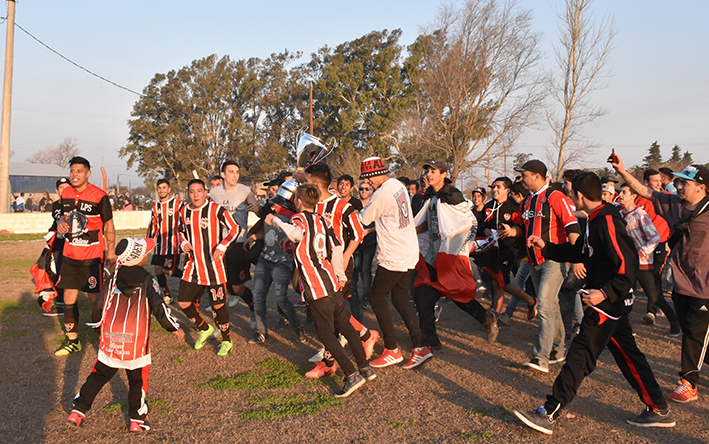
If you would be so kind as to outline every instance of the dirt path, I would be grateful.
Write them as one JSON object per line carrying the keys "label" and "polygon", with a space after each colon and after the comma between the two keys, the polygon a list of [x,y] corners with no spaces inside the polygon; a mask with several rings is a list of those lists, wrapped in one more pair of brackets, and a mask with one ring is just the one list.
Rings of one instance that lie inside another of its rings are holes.
{"label": "dirt path", "polygon": [[[151,432],[143,437],[129,437],[126,430],[127,412],[120,407],[127,400],[127,383],[124,374],[110,382],[99,395],[82,428],[76,429],[65,422],[74,396],[88,374],[96,356],[97,343],[85,343],[83,352],[60,359],[52,355],[63,335],[56,319],[41,316],[27,271],[42,249],[42,242],[0,242],[0,357],[0,386],[5,402],[0,404],[0,434],[3,442],[91,443],[136,442],[240,442],[253,443],[290,442],[366,443],[465,442],[478,439],[486,442],[625,443],[709,442],[706,397],[687,405],[672,405],[678,426],[672,429],[644,430],[625,424],[625,418],[640,411],[643,407],[607,352],[603,354],[595,372],[585,380],[577,397],[568,408],[552,438],[524,428],[511,413],[513,408],[532,409],[541,403],[560,368],[555,365],[547,375],[525,370],[520,365],[531,351],[537,323],[524,320],[520,311],[511,325],[502,329],[497,344],[488,344],[482,327],[452,304],[445,304],[438,326],[445,349],[420,368],[409,372],[398,367],[376,370],[377,378],[338,405],[330,395],[341,378],[323,383],[303,380],[302,373],[310,368],[306,363],[318,346],[311,326],[308,344],[298,344],[291,329],[273,332],[265,345],[249,345],[249,309],[243,304],[231,309],[235,350],[227,359],[215,356],[215,342],[196,352],[189,347],[197,335],[192,331],[187,345],[154,325],[149,396]],[[679,340],[668,338],[666,318],[660,318],[654,327],[639,322],[645,301],[636,303],[634,324],[640,349],[645,352],[664,391],[674,388],[679,360]],[[399,319],[398,335],[407,357],[411,346]],[[370,309],[365,311],[365,324],[376,329],[376,321]],[[275,306],[269,300],[269,326],[276,322]],[[283,418],[306,407],[317,412]],[[236,390],[221,390],[215,379],[226,376],[222,383]],[[259,365],[268,359],[274,371],[268,372]],[[87,329],[81,333],[89,339],[97,337]],[[255,419],[271,415],[279,419]],[[174,292],[179,282],[170,281]],[[278,387],[267,390],[269,382]]]}

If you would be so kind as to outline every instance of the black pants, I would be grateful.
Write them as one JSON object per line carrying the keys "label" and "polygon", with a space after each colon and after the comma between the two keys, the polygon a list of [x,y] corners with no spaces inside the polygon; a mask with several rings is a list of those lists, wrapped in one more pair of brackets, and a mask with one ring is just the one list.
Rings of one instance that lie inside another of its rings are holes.
{"label": "black pants", "polygon": [[[104,385],[116,374],[118,368],[111,367],[97,360],[91,372],[74,401],[73,409],[85,414],[90,409],[95,398]],[[126,371],[129,385],[128,403],[129,401],[129,416],[132,420],[145,421],[148,409],[145,400],[148,386],[149,366]]]}
{"label": "black pants", "polygon": [[709,300],[692,297],[673,292],[672,297],[682,331],[681,369],[679,376],[689,382],[695,387],[699,378],[699,373],[707,351],[707,345],[709,341]]}
{"label": "black pants", "polygon": [[385,348],[392,350],[397,349],[398,345],[391,312],[386,299],[387,295],[391,293],[392,303],[401,316],[408,329],[412,342],[413,349],[422,346],[422,335],[413,305],[408,301],[408,292],[411,274],[411,270],[404,272],[390,271],[378,265],[372,286],[370,301],[371,307],[375,314],[383,336]]}
{"label": "black pants", "polygon": [[[423,285],[414,289],[414,300],[418,311],[419,323],[423,338],[422,346],[437,346],[441,344],[440,340],[437,334],[435,316],[435,305],[442,296],[440,292],[431,286]],[[483,325],[486,321],[487,313],[483,306],[476,300],[472,301],[465,303],[453,301],[457,306],[470,315]]]}
{"label": "black pants", "polygon": [[555,412],[569,404],[576,394],[584,378],[595,369],[598,357],[605,347],[609,348],[618,366],[626,379],[637,393],[644,404],[654,409],[667,409],[667,403],[645,356],[637,347],[627,315],[622,316],[617,321],[603,316],[591,307],[586,309],[579,333],[572,342],[567,355],[566,361],[553,385],[552,394],[547,396],[547,400],[544,406],[548,413]]}
{"label": "black pants", "polygon": [[[653,254],[653,277],[655,281],[655,287],[658,295],[663,298],[663,287],[662,276],[667,264],[669,253],[667,250],[667,241],[661,242],[657,245]],[[652,301],[648,300],[647,312],[650,313],[656,314],[657,308],[656,304]]]}
{"label": "black pants", "polygon": [[665,315],[672,328],[673,328],[679,325],[677,316],[675,312],[664,297],[660,286],[660,290],[656,287],[657,283],[657,276],[653,270],[644,270],[640,269],[637,275],[637,281],[639,282],[648,298],[648,305],[653,304],[660,308]]}
{"label": "black pants", "polygon": [[335,333],[336,328],[344,335],[348,342],[357,363],[358,368],[362,369],[368,365],[365,352],[359,335],[350,322],[351,313],[345,309],[345,297],[339,292],[333,295],[308,302],[316,328],[318,337],[326,349],[330,353],[340,366],[344,374],[348,376],[356,371],[345,350],[341,345]]}

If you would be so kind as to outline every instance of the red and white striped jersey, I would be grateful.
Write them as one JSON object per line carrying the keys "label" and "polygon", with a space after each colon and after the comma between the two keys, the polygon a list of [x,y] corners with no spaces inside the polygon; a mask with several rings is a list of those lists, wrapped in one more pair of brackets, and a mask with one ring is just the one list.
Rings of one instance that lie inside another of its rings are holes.
{"label": "red and white striped jersey", "polygon": [[136,369],[151,364],[150,343],[151,312],[167,331],[175,331],[180,327],[177,319],[172,316],[170,308],[165,305],[159,286],[155,279],[141,267],[121,267],[118,271],[118,285],[114,286],[109,284],[111,278],[109,277],[97,303],[103,305],[98,360],[112,368]]}
{"label": "red and white striped jersey", "polygon": [[66,241],[64,245],[63,255],[74,260],[84,260],[104,257],[105,243],[103,228],[105,223],[112,219],[112,209],[107,194],[90,183],[86,188],[78,194],[72,186],[67,187],[63,190],[61,198],[62,208],[62,215],[69,225],[69,232],[65,234]]}
{"label": "red and white striped jersey", "polygon": [[[548,183],[538,191],[527,196],[522,203],[522,216],[525,226],[525,238],[534,235],[540,237],[546,242],[561,244],[567,242],[567,233],[580,233],[580,228],[574,213],[574,205],[565,194],[550,187]],[[527,247],[527,254],[531,265],[535,266],[545,262],[541,251],[532,247]]]}
{"label": "red and white striped jersey", "polygon": [[148,225],[147,237],[156,239],[156,246],[153,252],[156,255],[166,256],[179,254],[181,251],[179,245],[178,231],[179,223],[179,211],[182,203],[176,196],[165,202],[158,201],[153,205],[150,224]]}
{"label": "red and white striped jersey", "polygon": [[300,289],[305,300],[313,300],[323,298],[334,294],[339,290],[339,286],[334,268],[331,262],[333,246],[340,246],[339,242],[333,232],[332,228],[327,225],[323,217],[318,214],[307,212],[301,212],[291,217],[291,223],[303,231],[303,239],[295,245],[294,255],[300,278]]}
{"label": "red and white striped jersey", "polygon": [[[218,246],[225,251],[227,246],[240,235],[241,229],[225,208],[208,200],[201,208],[192,209],[189,205],[183,205],[180,211],[179,228],[180,244],[182,248],[184,242],[188,242],[192,245],[192,249],[188,254],[188,260],[185,266],[182,279],[199,285],[209,286],[222,284],[227,282],[226,269],[223,256],[219,261],[213,261],[213,254]],[[222,227],[227,234],[223,235]]]}
{"label": "red and white striped jersey", "polygon": [[327,199],[318,203],[315,209],[315,213],[320,214],[333,229],[335,235],[342,246],[346,249],[350,242],[355,242],[359,245],[362,241],[364,237],[363,232],[363,227],[358,212],[351,205],[334,194]]}

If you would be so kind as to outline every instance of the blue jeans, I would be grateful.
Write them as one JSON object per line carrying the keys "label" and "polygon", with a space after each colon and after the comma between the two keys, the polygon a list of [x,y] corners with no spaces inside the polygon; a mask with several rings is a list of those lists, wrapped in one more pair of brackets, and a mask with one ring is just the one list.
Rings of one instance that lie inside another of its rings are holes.
{"label": "blue jeans", "polygon": [[565,356],[565,331],[560,311],[558,295],[566,275],[566,266],[562,263],[548,260],[543,263],[531,268],[531,277],[537,293],[538,301],[538,312],[539,320],[538,331],[533,350],[533,357],[538,359],[541,364],[548,364],[550,352],[554,349],[558,357]]}
{"label": "blue jeans", "polygon": [[[352,297],[358,297],[360,302],[365,302],[369,300],[371,294],[372,280],[372,264],[376,251],[376,244],[363,248],[358,248],[353,255],[354,261],[354,270],[352,280],[352,290],[351,288]],[[363,294],[359,295],[357,284],[361,276],[363,284]]]}
{"label": "blue jeans", "polygon": [[[513,283],[520,289],[524,290],[526,282],[530,275],[531,271],[531,267],[529,261],[524,260],[520,262],[517,272],[515,275]],[[511,319],[520,301],[520,299],[515,296],[511,295],[510,299],[507,306],[505,310],[505,314]]]}
{"label": "blue jeans", "polygon": [[266,300],[269,289],[273,282],[273,294],[278,307],[288,320],[290,324],[294,329],[298,329],[301,325],[295,310],[293,303],[287,296],[288,287],[293,275],[293,267],[289,265],[275,263],[262,259],[257,262],[254,273],[254,281],[253,294],[254,310],[257,326],[257,330],[267,336],[266,317],[267,311],[266,304]]}

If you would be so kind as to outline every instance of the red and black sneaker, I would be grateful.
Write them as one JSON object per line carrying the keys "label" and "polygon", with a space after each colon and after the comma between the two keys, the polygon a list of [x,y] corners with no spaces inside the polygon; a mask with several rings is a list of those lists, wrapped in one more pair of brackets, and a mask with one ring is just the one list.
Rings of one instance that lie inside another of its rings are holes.
{"label": "red and black sneaker", "polygon": [[68,422],[76,426],[81,426],[82,423],[85,418],[85,415],[75,410],[72,410],[72,411],[67,419]]}
{"label": "red and black sneaker", "polygon": [[149,425],[146,421],[142,421],[136,420],[131,419],[129,430],[131,432],[135,432],[137,433],[149,431],[151,429]]}

